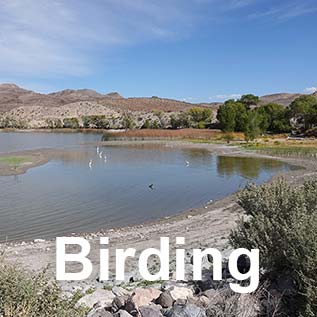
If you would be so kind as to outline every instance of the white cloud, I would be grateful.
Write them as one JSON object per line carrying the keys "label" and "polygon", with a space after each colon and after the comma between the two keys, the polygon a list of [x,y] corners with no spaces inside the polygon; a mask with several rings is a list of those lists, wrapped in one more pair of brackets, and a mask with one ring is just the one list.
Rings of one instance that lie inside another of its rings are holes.
{"label": "white cloud", "polygon": [[221,94],[210,97],[209,96],[209,100],[218,101],[224,101],[230,99],[238,99],[243,95],[235,93],[234,93],[232,94]]}
{"label": "white cloud", "polygon": [[307,87],[309,88],[305,88],[304,91],[305,93],[312,94],[316,92],[317,91],[317,87]]}
{"label": "white cloud", "polygon": [[278,5],[269,7],[263,10],[255,12],[249,15],[249,18],[254,19],[258,19],[265,18],[273,20],[279,22],[284,22],[297,17],[310,14],[317,12],[317,6],[315,1],[306,0],[302,1],[294,0],[296,1],[289,2],[282,4],[279,3]]}
{"label": "white cloud", "polygon": [[1,23],[0,36],[0,74],[16,75],[30,74],[34,76],[71,75],[85,75],[91,72],[98,60],[104,60],[113,48],[122,45],[129,45],[154,39],[162,40],[177,37],[182,32],[186,32],[186,26],[191,17],[191,11],[180,7],[180,0],[169,1],[123,0],[104,0],[96,2],[69,0],[52,0],[48,1],[26,0],[0,0],[0,19]]}
{"label": "white cloud", "polygon": [[75,0],[0,0],[0,73],[2,77],[18,78],[45,78],[68,76],[83,76],[94,73],[103,65],[115,48],[125,45],[133,45],[150,41],[177,40],[188,36],[200,23],[205,23],[206,17],[210,20],[214,17],[222,18],[228,12],[250,5],[259,0],[230,0],[226,1],[216,0],[102,0],[95,1]]}

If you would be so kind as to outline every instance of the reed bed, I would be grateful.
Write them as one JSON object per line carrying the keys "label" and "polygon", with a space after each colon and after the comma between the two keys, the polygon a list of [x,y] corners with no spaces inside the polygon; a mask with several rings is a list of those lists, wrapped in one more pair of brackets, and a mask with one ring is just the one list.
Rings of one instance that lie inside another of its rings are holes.
{"label": "reed bed", "polygon": [[176,139],[183,140],[198,140],[215,141],[219,141],[228,139],[228,137],[232,140],[243,140],[243,133],[233,133],[229,135],[219,130],[201,129],[179,129],[175,130],[165,129],[142,129],[140,130],[129,130],[117,132],[106,132],[104,135],[104,140],[159,140],[163,139],[172,140]]}

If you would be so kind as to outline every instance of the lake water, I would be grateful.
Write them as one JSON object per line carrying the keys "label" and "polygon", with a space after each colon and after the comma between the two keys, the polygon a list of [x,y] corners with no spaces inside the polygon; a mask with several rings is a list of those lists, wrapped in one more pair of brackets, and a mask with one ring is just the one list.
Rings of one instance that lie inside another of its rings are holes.
{"label": "lake water", "polygon": [[[249,182],[261,183],[267,180],[277,172],[289,170],[290,166],[274,160],[249,158],[237,158],[218,156],[205,150],[172,148],[167,146],[152,145],[126,146],[110,146],[99,148],[107,157],[107,161],[100,159],[96,152],[96,147],[83,143],[102,140],[99,134],[29,133],[0,133],[0,152],[7,152],[40,148],[62,148],[72,153],[41,166],[28,170],[26,174],[0,178],[0,240],[27,240],[37,238],[50,238],[75,232],[89,232],[104,228],[109,228],[138,223],[172,215],[191,208],[202,206],[210,200],[219,199],[242,188]],[[87,166],[92,159],[92,167]],[[153,189],[148,187],[153,183]]]}

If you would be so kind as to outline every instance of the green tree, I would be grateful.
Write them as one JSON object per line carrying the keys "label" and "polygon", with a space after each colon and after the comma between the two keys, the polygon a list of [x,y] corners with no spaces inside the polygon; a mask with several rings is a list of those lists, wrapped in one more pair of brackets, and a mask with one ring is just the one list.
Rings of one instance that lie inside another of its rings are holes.
{"label": "green tree", "polygon": [[135,125],[132,115],[128,113],[125,113],[122,118],[122,125],[124,129],[133,129]]}
{"label": "green tree", "polygon": [[270,103],[265,105],[258,108],[258,112],[266,119],[263,120],[264,122],[263,130],[266,131],[266,130],[274,133],[280,133],[289,132],[290,130],[290,125],[289,120],[288,113],[287,109],[283,106],[275,103]]}
{"label": "green tree", "polygon": [[242,96],[239,101],[240,102],[247,106],[248,107],[255,105],[257,105],[259,102],[259,97],[252,94],[246,94]]}
{"label": "green tree", "polygon": [[204,126],[204,127],[210,124],[211,124],[212,116],[212,109],[208,108],[192,107],[188,112],[188,114],[192,123],[194,127],[200,127]]}
{"label": "green tree", "polygon": [[65,128],[74,129],[78,129],[79,127],[79,122],[77,118],[66,118],[64,119],[63,120],[63,127]]}
{"label": "green tree", "polygon": [[258,112],[253,110],[254,111],[249,110],[245,115],[243,119],[244,123],[243,122],[244,127],[244,131],[245,139],[247,142],[252,141],[258,137],[262,131],[261,130],[261,123],[263,119],[263,118]]}
{"label": "green tree", "polygon": [[177,116],[173,114],[173,115],[170,116],[170,124],[172,129],[177,129],[181,127],[180,121],[178,117]]}
{"label": "green tree", "polygon": [[247,111],[246,107],[243,103],[235,101],[233,99],[229,99],[231,100],[228,100],[218,109],[217,118],[220,124],[222,130],[226,132],[240,132],[244,131],[244,119],[246,115]]}
{"label": "green tree", "polygon": [[236,127],[236,113],[235,104],[234,100],[229,100],[219,107],[217,114],[217,118],[220,124],[221,129],[226,132],[234,132]]}
{"label": "green tree", "polygon": [[315,112],[317,105],[316,107],[317,102],[316,97],[315,97],[311,95],[304,95],[297,98],[290,104],[289,109],[290,107],[290,112],[292,116],[309,114]]}

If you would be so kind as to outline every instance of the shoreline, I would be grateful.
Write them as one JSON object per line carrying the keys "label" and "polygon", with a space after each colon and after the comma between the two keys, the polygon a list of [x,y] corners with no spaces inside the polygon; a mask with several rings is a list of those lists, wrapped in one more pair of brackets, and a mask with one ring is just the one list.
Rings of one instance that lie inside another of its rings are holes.
{"label": "shoreline", "polygon": [[[235,226],[240,214],[241,208],[234,202],[237,192],[201,207],[186,210],[177,214],[140,224],[101,230],[96,232],[71,234],[67,236],[80,236],[88,239],[91,245],[91,253],[89,257],[93,263],[94,271],[88,280],[77,282],[62,282],[61,286],[68,291],[76,287],[84,288],[88,286],[100,287],[101,283],[98,282],[99,244],[99,236],[109,236],[110,262],[110,268],[114,266],[115,257],[113,253],[113,249],[133,247],[137,248],[137,253],[148,247],[159,247],[159,237],[168,236],[172,242],[178,236],[184,236],[186,241],[185,245],[188,249],[214,247],[222,251],[225,256],[230,252],[228,245],[228,235]],[[311,159],[275,157],[247,151],[238,147],[219,144],[209,144],[201,143],[197,144],[181,141],[155,141],[155,143],[176,147],[204,148],[218,155],[237,157],[249,157],[275,159],[301,168],[275,174],[268,182],[281,177],[299,184],[306,178],[317,175],[317,161]],[[20,241],[0,244],[0,250],[5,252],[5,257],[8,262],[17,264],[28,270],[38,273],[47,267],[49,275],[54,276],[55,262],[55,239],[45,240],[40,238],[30,242]],[[106,142],[95,142],[100,145],[126,145],[154,143],[148,141],[110,141]],[[57,154],[50,150],[37,150],[37,152],[44,151],[47,159],[49,160],[63,152]],[[137,273],[132,269],[129,276],[127,274],[127,280],[132,276],[137,280]],[[74,270],[79,269],[78,265],[72,264],[69,269]],[[128,261],[127,267],[131,268],[136,267],[133,263]],[[175,252],[175,244],[171,249],[171,253]]]}

